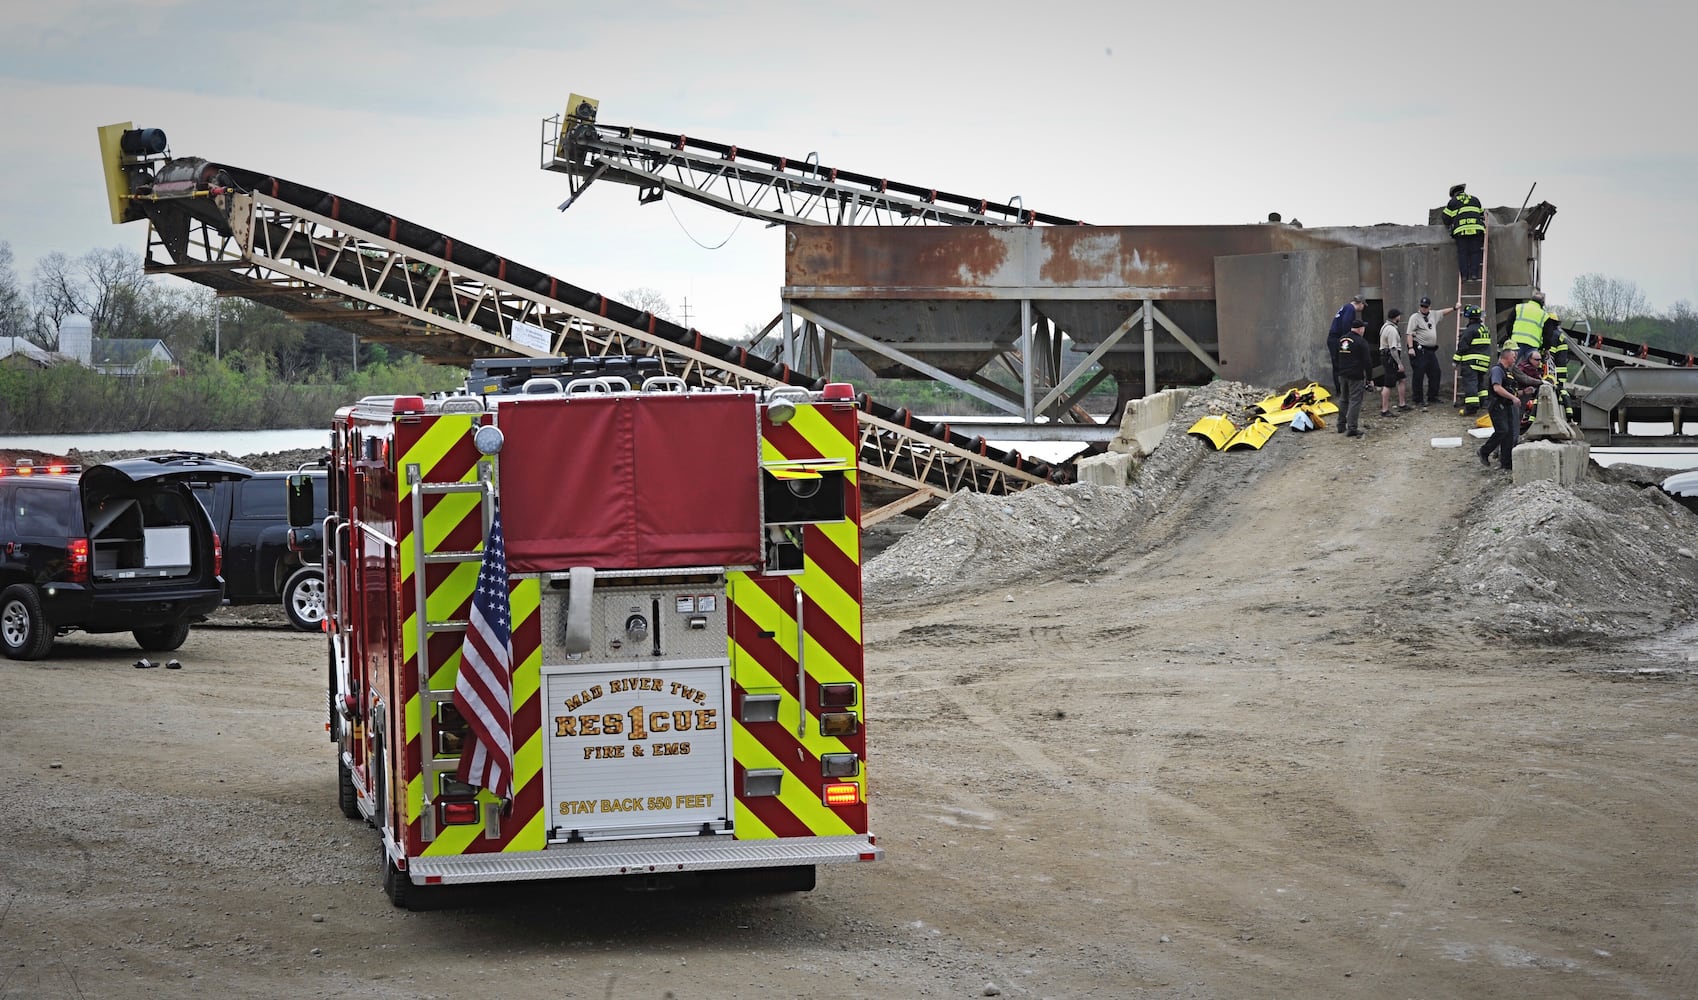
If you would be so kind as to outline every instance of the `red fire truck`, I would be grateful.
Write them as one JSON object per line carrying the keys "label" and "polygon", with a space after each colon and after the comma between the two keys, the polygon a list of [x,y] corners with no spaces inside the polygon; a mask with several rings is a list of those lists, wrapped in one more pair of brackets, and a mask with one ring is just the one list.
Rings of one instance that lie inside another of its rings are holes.
{"label": "red fire truck", "polygon": [[[333,418],[329,517],[324,521],[330,733],[337,746],[339,807],[349,818],[363,818],[381,832],[385,890],[397,906],[419,905],[439,885],[595,876],[697,873],[771,889],[811,890],[818,864],[881,858],[868,824],[856,412],[852,388],[698,391],[644,368],[648,358],[480,361],[462,394],[365,398]],[[453,699],[486,538],[498,510],[504,538],[511,641],[511,792],[503,797],[456,778],[470,732]],[[290,495],[294,518],[312,497],[304,477]]]}

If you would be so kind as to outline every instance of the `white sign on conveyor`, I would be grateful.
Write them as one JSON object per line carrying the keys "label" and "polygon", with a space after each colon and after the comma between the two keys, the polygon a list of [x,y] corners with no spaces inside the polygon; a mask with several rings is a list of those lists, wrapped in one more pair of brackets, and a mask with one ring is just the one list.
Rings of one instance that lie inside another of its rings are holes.
{"label": "white sign on conveyor", "polygon": [[515,319],[511,324],[510,335],[514,342],[532,349],[542,351],[550,351],[552,338],[550,331],[544,328]]}
{"label": "white sign on conveyor", "polygon": [[550,824],[557,840],[640,835],[696,835],[706,823],[713,832],[726,832],[733,808],[727,792],[729,723],[725,713],[726,666],[723,662],[683,661],[609,669],[544,671],[544,725]]}

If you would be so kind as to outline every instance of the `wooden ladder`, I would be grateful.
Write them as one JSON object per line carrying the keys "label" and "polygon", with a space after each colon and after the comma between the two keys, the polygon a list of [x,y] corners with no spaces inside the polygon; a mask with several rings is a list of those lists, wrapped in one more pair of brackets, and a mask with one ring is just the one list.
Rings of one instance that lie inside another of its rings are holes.
{"label": "wooden ladder", "polygon": [[[1469,304],[1465,297],[1467,286],[1477,284],[1475,304],[1480,308],[1480,322],[1487,322],[1487,291],[1489,284],[1489,252],[1490,236],[1486,213],[1482,210],[1481,223],[1486,230],[1483,234],[1481,267],[1478,281],[1466,281],[1462,278],[1459,261],[1457,294],[1455,300],[1457,307],[1455,314],[1455,342],[1460,344],[1461,326],[1463,319],[1463,306]],[[1460,373],[1453,370],[1452,383],[1452,404],[1459,402]]]}

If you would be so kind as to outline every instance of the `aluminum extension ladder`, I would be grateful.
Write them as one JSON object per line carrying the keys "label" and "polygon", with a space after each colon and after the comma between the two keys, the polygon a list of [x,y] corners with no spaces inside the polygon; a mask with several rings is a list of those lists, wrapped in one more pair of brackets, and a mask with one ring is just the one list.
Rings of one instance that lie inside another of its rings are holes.
{"label": "aluminum extension ladder", "polygon": [[[474,492],[480,494],[483,536],[487,540],[495,513],[494,472],[491,461],[479,460],[477,482],[424,482],[418,464],[408,464],[405,472],[412,494],[414,570],[413,574],[417,651],[422,802],[421,819],[422,840],[432,842],[438,833],[434,802],[442,776],[456,773],[460,756],[457,749],[448,757],[439,742],[439,706],[453,706],[454,689],[432,689],[430,680],[435,668],[430,657],[429,636],[442,632],[465,632],[469,625],[468,619],[431,620],[427,613],[428,588],[426,576],[426,565],[449,563],[482,563],[482,550],[428,550],[425,527],[425,497]],[[493,810],[490,819],[498,823]]]}

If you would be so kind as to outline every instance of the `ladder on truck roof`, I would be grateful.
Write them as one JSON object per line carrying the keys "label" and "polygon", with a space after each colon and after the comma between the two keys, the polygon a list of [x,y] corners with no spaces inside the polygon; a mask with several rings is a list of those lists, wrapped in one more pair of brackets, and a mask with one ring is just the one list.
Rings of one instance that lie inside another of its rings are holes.
{"label": "ladder on truck roof", "polygon": [[[424,481],[418,464],[408,464],[403,471],[411,490],[414,610],[417,648],[417,693],[419,700],[420,776],[422,792],[421,827],[423,842],[433,841],[438,834],[435,804],[442,776],[456,774],[460,756],[459,747],[446,754],[438,739],[441,706],[453,707],[454,689],[432,689],[431,680],[436,665],[431,662],[429,638],[435,633],[466,631],[470,623],[465,619],[431,620],[427,613],[429,590],[426,566],[438,564],[481,563],[482,550],[437,550],[431,547],[425,528],[426,497],[476,492],[481,498],[483,538],[487,541],[494,514],[494,488],[492,463],[486,458],[478,461],[478,481],[432,482]],[[486,825],[499,823],[499,810],[487,810]]]}

